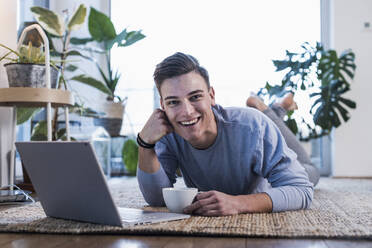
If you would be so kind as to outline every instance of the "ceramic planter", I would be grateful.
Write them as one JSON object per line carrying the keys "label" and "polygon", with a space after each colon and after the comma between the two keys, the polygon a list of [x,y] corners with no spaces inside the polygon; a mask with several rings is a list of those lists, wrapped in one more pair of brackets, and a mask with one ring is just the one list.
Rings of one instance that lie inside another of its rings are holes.
{"label": "ceramic planter", "polygon": [[[9,63],[4,65],[8,77],[9,87],[26,87],[39,88],[46,87],[46,83],[45,78],[46,69],[45,65],[37,64],[29,64],[13,63]],[[57,81],[59,72],[58,70],[51,66],[50,68],[51,80],[51,88],[56,88]]]}
{"label": "ceramic planter", "polygon": [[110,135],[112,137],[116,137],[120,136],[120,132],[123,120],[125,109],[126,102],[113,102],[107,101],[100,108],[105,114],[103,117],[94,119],[94,124],[97,126],[101,126],[105,128]]}

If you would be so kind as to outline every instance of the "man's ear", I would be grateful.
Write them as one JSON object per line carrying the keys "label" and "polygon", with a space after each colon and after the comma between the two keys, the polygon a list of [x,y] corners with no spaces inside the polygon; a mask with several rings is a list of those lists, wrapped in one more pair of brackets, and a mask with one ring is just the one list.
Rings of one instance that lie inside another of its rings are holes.
{"label": "man's ear", "polygon": [[215,98],[215,92],[213,87],[210,87],[209,90],[209,95],[211,99],[211,105],[214,106],[216,105]]}

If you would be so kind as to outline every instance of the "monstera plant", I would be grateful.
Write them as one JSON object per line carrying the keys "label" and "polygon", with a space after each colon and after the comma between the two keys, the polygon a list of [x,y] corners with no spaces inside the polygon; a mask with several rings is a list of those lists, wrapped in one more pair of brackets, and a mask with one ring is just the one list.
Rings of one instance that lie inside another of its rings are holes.
{"label": "monstera plant", "polygon": [[125,103],[126,99],[122,99],[116,92],[116,91],[121,75],[117,70],[114,70],[110,60],[110,51],[114,46],[121,47],[127,47],[146,37],[140,31],[129,31],[125,29],[118,33],[117,33],[113,24],[108,16],[92,7],[91,6],[88,21],[89,32],[92,37],[80,39],[77,38],[71,39],[71,43],[78,45],[83,45],[93,41],[99,44],[99,47],[81,48],[94,53],[103,54],[105,57],[105,68],[102,68],[96,60],[91,59],[96,66],[100,75],[100,78],[96,78],[89,75],[81,74],[74,77],[71,79],[88,85],[89,85],[101,91],[107,96],[106,101],[101,104],[100,110],[106,114],[95,121],[98,125],[104,126],[111,136],[117,136],[119,135],[125,108]]}
{"label": "monstera plant", "polygon": [[[281,96],[289,92],[295,93],[301,90],[309,93],[309,96],[312,101],[312,106],[310,110],[315,126],[307,122],[302,117],[302,121],[308,129],[306,132],[300,132],[300,140],[307,140],[320,137],[329,134],[333,128],[337,128],[342,124],[341,120],[348,121],[350,117],[348,109],[356,109],[356,103],[343,95],[350,90],[350,81],[353,79],[356,67],[355,62],[355,55],[351,50],[347,50],[338,55],[336,51],[331,49],[326,49],[319,43],[314,47],[307,43],[302,44],[303,53],[295,53],[286,51],[286,58],[282,60],[273,60],[277,72],[287,70],[280,85],[271,85],[266,82],[266,86],[259,91],[258,95],[264,96],[267,95],[271,98]],[[287,125],[295,134],[299,131],[297,123],[292,117],[293,112],[290,112],[286,121]],[[307,136],[302,134],[307,133]]]}

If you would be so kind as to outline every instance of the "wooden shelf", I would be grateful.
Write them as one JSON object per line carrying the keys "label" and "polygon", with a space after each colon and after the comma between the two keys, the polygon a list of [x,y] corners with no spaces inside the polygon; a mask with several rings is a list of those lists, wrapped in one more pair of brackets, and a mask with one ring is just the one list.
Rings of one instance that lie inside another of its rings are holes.
{"label": "wooden shelf", "polygon": [[56,89],[40,88],[13,87],[11,88],[0,88],[0,106],[6,106],[29,107],[45,107],[48,102],[51,102],[52,107],[74,106],[74,99],[70,91],[60,90]]}

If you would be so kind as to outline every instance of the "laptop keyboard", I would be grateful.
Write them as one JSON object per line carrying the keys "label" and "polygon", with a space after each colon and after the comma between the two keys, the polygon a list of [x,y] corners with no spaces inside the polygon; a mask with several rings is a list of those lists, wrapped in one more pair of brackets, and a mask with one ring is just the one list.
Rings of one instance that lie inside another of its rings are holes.
{"label": "laptop keyboard", "polygon": [[118,208],[120,216],[121,216],[121,220],[127,222],[135,222],[139,221],[143,223],[150,222],[154,220],[159,219],[159,216],[157,212],[148,212],[137,209],[122,208]]}
{"label": "laptop keyboard", "polygon": [[144,211],[139,209],[125,208],[118,208],[119,213],[121,217],[121,221],[125,223],[134,224],[139,224],[152,223],[166,221],[181,219],[188,218],[189,216],[190,215],[185,215],[170,213],[160,212],[148,211]]}

